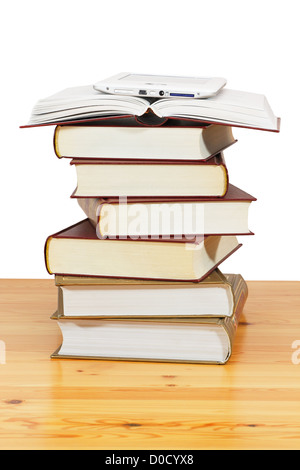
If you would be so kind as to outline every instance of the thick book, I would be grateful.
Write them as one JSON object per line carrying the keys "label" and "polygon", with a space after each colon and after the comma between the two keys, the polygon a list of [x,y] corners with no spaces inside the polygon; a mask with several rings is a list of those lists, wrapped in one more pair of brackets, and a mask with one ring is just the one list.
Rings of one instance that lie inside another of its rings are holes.
{"label": "thick book", "polygon": [[172,127],[168,126],[154,127],[147,127],[139,125],[131,126],[103,126],[94,124],[92,125],[65,125],[56,127],[54,137],[54,147],[56,155],[60,158],[113,159],[127,159],[194,160],[205,160],[227,148],[235,142],[231,126],[210,125],[199,127]]}
{"label": "thick book", "polygon": [[248,293],[245,281],[236,300],[232,316],[223,317],[218,316],[197,318],[186,317],[168,318],[164,317],[156,318],[141,318],[137,319],[113,318],[108,319],[100,318],[73,318],[52,316],[56,318],[62,334],[62,344],[52,355],[52,359],[68,358],[111,360],[202,363],[225,364],[231,356],[238,325]]}
{"label": "thick book", "polygon": [[129,160],[125,162],[121,160],[95,160],[73,159],[70,163],[75,166],[77,175],[77,186],[72,197],[117,197],[121,196],[132,197],[170,196],[175,197],[198,197],[202,196],[215,197],[221,197],[225,195],[228,188],[228,173],[223,154],[221,153],[207,160],[202,160],[195,162],[188,161],[152,160]]}
{"label": "thick book", "polygon": [[253,234],[248,228],[248,215],[250,204],[257,199],[233,185],[229,184],[227,194],[222,198],[206,198],[190,199],[154,198],[77,198],[78,203],[95,228],[99,237],[103,238],[138,237],[142,238],[173,235],[197,235],[201,234],[210,235],[230,234],[239,235]]}
{"label": "thick book", "polygon": [[207,236],[191,239],[183,238],[179,239],[139,240],[121,240],[99,239],[92,224],[86,219],[66,229],[48,237],[45,246],[45,260],[47,269],[50,274],[78,275],[123,278],[159,279],[193,281],[201,281],[241,246],[235,236]]}
{"label": "thick book", "polygon": [[265,96],[261,94],[232,90],[224,88],[217,95],[210,98],[203,99],[185,98],[149,99],[131,96],[110,95],[96,91],[92,85],[69,88],[47,98],[38,101],[34,107],[28,124],[22,127],[69,122],[75,122],[112,116],[137,116],[141,118],[145,116],[148,123],[150,112],[162,122],[169,118],[179,118],[200,120],[206,122],[224,124],[228,126],[244,127],[279,132],[280,119],[275,116]]}
{"label": "thick book", "polygon": [[209,317],[213,316],[226,317],[232,315],[237,301],[245,287],[245,282],[241,275],[225,275],[217,268],[200,283],[173,281],[140,281],[128,280],[127,283],[120,280],[105,278],[105,282],[101,282],[100,277],[97,284],[88,281],[84,284],[80,283],[76,284],[76,276],[74,276],[73,284],[59,284],[58,289],[58,306],[55,316],[60,317],[76,318],[80,317],[89,318],[107,318],[114,317],[127,318],[150,317]]}

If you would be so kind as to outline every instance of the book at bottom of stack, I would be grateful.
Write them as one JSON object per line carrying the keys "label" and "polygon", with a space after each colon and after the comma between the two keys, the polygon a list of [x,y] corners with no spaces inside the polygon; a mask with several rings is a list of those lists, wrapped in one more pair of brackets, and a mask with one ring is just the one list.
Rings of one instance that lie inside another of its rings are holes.
{"label": "book at bottom of stack", "polygon": [[52,318],[56,320],[61,330],[63,340],[61,345],[51,358],[71,358],[115,360],[191,362],[225,364],[230,357],[238,324],[247,296],[247,286],[241,275],[229,274],[225,275],[217,268],[200,283],[144,280],[134,280],[56,275],[56,283],[58,290],[58,308]]}
{"label": "book at bottom of stack", "polygon": [[56,320],[61,330],[63,339],[60,347],[51,358],[73,358],[213,363],[225,364],[231,356],[233,343],[238,323],[247,295],[247,285],[240,275],[223,275],[217,266],[241,246],[235,236],[206,236],[196,240],[144,240],[98,239],[94,227],[87,219],[48,238],[45,251],[47,270],[55,276],[58,292],[58,309],[52,318]]}

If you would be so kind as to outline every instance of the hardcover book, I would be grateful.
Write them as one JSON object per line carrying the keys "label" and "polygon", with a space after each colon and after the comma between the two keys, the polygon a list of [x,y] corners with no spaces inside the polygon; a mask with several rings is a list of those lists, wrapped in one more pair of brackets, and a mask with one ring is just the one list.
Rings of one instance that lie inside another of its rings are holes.
{"label": "hardcover book", "polygon": [[103,319],[55,317],[61,330],[63,339],[60,348],[50,357],[55,358],[70,358],[116,360],[150,361],[165,362],[188,362],[225,364],[231,356],[236,332],[240,317],[248,294],[246,282],[243,284],[235,303],[233,314],[225,317],[171,318],[162,317],[158,318],[145,318],[133,319],[117,318]]}
{"label": "hardcover book", "polygon": [[75,166],[77,174],[77,187],[72,197],[113,197],[117,196],[136,197],[154,196],[189,197],[198,197],[202,196],[215,197],[221,197],[226,194],[228,187],[228,174],[223,154],[219,154],[207,160],[202,160],[195,162],[162,160],[158,161],[153,160],[141,161],[129,160],[125,162],[121,160],[95,160],[73,159],[70,163]]}
{"label": "hardcover book", "polygon": [[253,234],[248,228],[248,215],[250,204],[257,199],[233,185],[229,184],[227,194],[222,198],[188,198],[184,199],[160,198],[128,198],[124,200],[117,198],[77,198],[78,203],[95,228],[99,237],[115,238],[159,236],[196,235],[203,234],[207,235],[220,234],[244,235]]}
{"label": "hardcover book", "polygon": [[67,283],[61,280],[58,287],[58,308],[55,316],[72,318],[83,317],[100,318],[121,317],[135,318],[140,317],[191,317],[232,316],[238,297],[244,289],[244,280],[241,275],[223,275],[217,268],[201,282],[197,283],[146,280],[142,282],[131,280],[125,282],[120,279],[97,278],[97,285],[92,278],[86,279],[84,284],[77,280],[75,275],[71,281],[69,275]]}
{"label": "hardcover book", "polygon": [[125,125],[127,120],[123,119],[123,126],[113,126],[107,121],[106,126],[94,123],[89,125],[65,125],[56,127],[54,138],[54,147],[57,157],[88,159],[130,159],[145,160],[149,159],[172,160],[205,160],[215,155],[235,142],[231,126],[209,125],[204,125],[196,127],[169,126],[151,127],[146,127],[134,121],[136,125]]}
{"label": "hardcover book", "polygon": [[186,281],[191,280],[200,281],[213,271],[218,265],[233,253],[241,246],[235,236],[207,236],[190,239],[185,238],[162,240],[133,240],[129,239],[123,240],[100,240],[96,235],[95,229],[87,219],[49,237],[45,245],[45,258],[47,270],[51,274],[60,274],[93,276],[156,279],[182,280]]}
{"label": "hardcover book", "polygon": [[106,94],[94,90],[93,85],[69,88],[47,98],[40,100],[34,107],[29,122],[25,127],[46,124],[55,124],[101,118],[109,116],[131,116],[146,117],[146,121],[150,113],[157,117],[159,124],[169,118],[179,118],[200,120],[206,122],[223,124],[230,126],[245,127],[279,132],[280,121],[274,114],[265,96],[260,94],[252,93],[224,88],[217,95],[210,98],[202,99],[189,98],[149,99],[131,96],[120,96]]}

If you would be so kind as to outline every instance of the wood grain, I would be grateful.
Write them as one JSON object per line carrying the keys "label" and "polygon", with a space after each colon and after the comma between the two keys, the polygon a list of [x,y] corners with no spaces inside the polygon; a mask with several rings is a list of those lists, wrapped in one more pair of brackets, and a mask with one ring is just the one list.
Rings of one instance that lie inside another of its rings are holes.
{"label": "wood grain", "polygon": [[6,364],[0,364],[0,449],[188,449],[300,449],[300,365],[292,363],[292,343],[300,338],[300,282],[249,282],[249,296],[238,332],[232,357],[225,366],[205,365],[73,360],[50,360],[49,356],[59,346],[61,339],[59,329],[50,316],[56,310],[57,292],[53,280],[0,280],[0,313],[1,317],[0,340],[6,346]]}

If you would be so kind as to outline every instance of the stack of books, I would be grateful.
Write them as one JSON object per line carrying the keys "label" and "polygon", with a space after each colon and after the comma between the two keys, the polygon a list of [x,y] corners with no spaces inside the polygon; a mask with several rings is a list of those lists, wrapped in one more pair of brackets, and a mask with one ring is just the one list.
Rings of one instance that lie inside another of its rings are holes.
{"label": "stack of books", "polygon": [[279,123],[264,96],[224,89],[212,99],[164,99],[150,104],[146,99],[108,95],[97,92],[91,86],[68,89],[37,103],[27,126],[55,125],[54,142],[56,155],[60,158],[70,158],[77,172],[77,187],[73,194],[86,216],[84,220],[48,237],[45,248],[46,267],[49,273],[54,274],[58,292],[58,308],[53,317],[61,329],[63,342],[52,358],[84,358],[214,363],[225,364],[231,356],[236,330],[247,296],[247,286],[241,274],[223,274],[218,266],[241,246],[236,236],[253,234],[248,228],[248,209],[255,198],[230,184],[224,156],[225,149],[235,143],[232,128],[238,126],[279,132]]}

